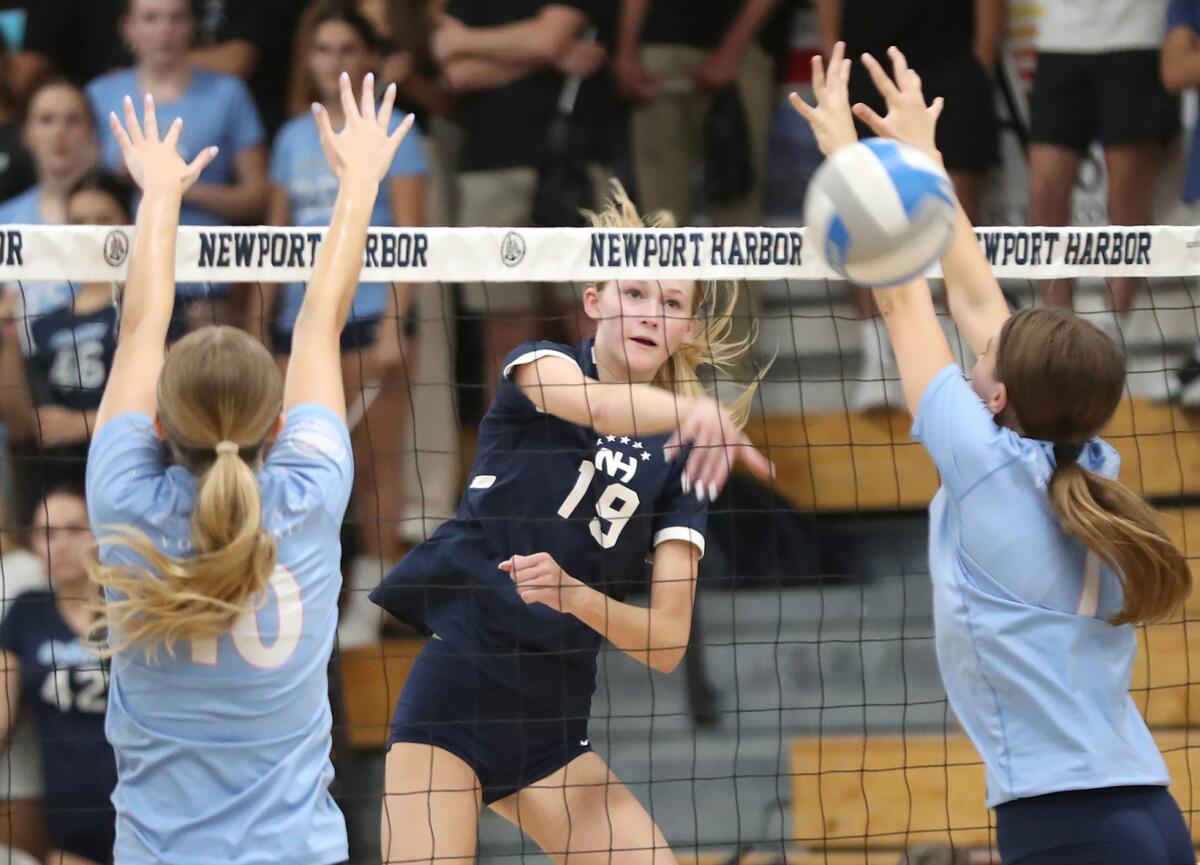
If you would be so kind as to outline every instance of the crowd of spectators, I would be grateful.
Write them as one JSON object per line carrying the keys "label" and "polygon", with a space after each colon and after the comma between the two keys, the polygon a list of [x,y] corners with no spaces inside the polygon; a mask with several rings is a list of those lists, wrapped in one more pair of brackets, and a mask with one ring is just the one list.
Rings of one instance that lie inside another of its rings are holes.
{"label": "crowd of spectators", "polygon": [[[308,106],[319,101],[338,123],[337,76],[374,71],[378,88],[396,83],[401,107],[416,113],[419,125],[398,153],[373,216],[375,225],[529,225],[546,221],[542,178],[552,158],[573,160],[582,203],[595,203],[611,177],[621,178],[643,210],[667,209],[683,224],[703,213],[717,225],[761,224],[769,131],[799,0],[0,0],[0,224],[128,224],[138,208],[105,118],[126,96],[154,95],[161,123],[184,118],[184,157],[217,143],[221,152],[184,199],[183,224],[326,225],[337,185],[326,167]],[[342,339],[357,469],[354,525],[345,537],[348,598],[339,638],[347,646],[375,640],[380,625],[364,591],[454,510],[459,489],[457,380],[492,382],[507,350],[534,337],[579,337],[572,286],[462,286],[362,284]],[[1103,146],[1111,223],[1148,223],[1155,168],[1179,132],[1178,92],[1200,85],[1200,0],[1138,0],[1046,0],[1032,97],[1028,147],[1030,217],[1036,224],[1066,225],[1075,177],[1092,142]],[[90,429],[113,355],[119,316],[119,286],[27,283],[0,294],[0,450],[9,449],[14,476],[0,491],[0,577],[6,606],[21,587],[39,593],[17,623],[0,629],[0,647],[9,659],[38,647],[29,629],[48,621],[45,638],[71,644],[87,631],[74,606],[53,601],[46,572],[74,592],[87,591],[70,564],[49,559],[78,554],[45,541],[51,508],[74,521]],[[850,57],[899,45],[924,78],[926,95],[947,98],[939,144],[961,202],[977,218],[983,178],[999,157],[995,83],[1007,3],[1002,0],[813,0],[822,52],[844,39]],[[181,285],[173,335],[210,322],[245,327],[285,362],[303,285]],[[854,408],[900,404],[885,382],[897,377],[868,292],[855,292],[865,349]],[[66,756],[44,749],[42,764],[14,759],[6,767],[14,800],[52,798]],[[1169,397],[1200,404],[1200,348],[1173,379]],[[1115,280],[1108,326],[1117,337],[1137,284]],[[463,327],[480,347],[478,374],[454,368]],[[568,116],[568,142],[554,144],[564,83],[582,82]],[[78,696],[95,685],[93,670],[73,670],[55,680]],[[1042,287],[1045,303],[1069,305],[1072,286],[1060,281]],[[1195,149],[1183,196],[1200,199],[1200,149]],[[10,843],[40,853],[49,842],[33,833]],[[870,103],[873,90],[857,71],[851,93]],[[53,698],[53,690],[19,686],[26,701]],[[752,320],[757,299],[748,291],[742,321]]]}

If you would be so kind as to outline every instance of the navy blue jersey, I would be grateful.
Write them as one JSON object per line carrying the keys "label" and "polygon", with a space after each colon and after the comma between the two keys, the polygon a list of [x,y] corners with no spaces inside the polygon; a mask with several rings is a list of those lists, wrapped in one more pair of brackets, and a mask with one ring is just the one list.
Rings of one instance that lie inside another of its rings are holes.
{"label": "navy blue jersey", "polygon": [[[75,411],[90,411],[98,409],[112,364],[117,341],[118,309],[112,304],[107,304],[94,311],[77,315],[69,305],[30,318],[26,335],[26,368],[34,401],[38,405],[52,405]],[[185,332],[180,314],[173,316],[168,335],[169,343],[178,340]]]}
{"label": "navy blue jersey", "polygon": [[108,691],[108,668],[61,617],[51,592],[36,591],[22,594],[12,604],[0,627],[0,648],[19,658],[21,702],[24,710],[34,712],[45,777],[43,803],[53,841],[77,833],[72,821],[93,823],[98,815],[107,815],[107,845],[111,854],[113,820],[109,798],[116,784],[115,759],[104,730]]}
{"label": "navy blue jersey", "polygon": [[575,348],[547,342],[525,344],[509,354],[496,396],[480,425],[475,460],[456,518],[442,526],[430,539],[407,555],[387,576],[371,598],[393,614],[449,640],[493,654],[561,653],[567,672],[593,678],[601,636],[578,619],[540,604],[526,605],[499,564],[515,554],[550,553],[568,574],[620,601],[626,597],[632,585],[645,579],[645,561],[656,545],[672,538],[692,542],[703,552],[707,506],[681,490],[682,461],[668,462],[662,454],[667,435],[600,435],[594,430],[539,411],[510,378],[516,368],[548,355],[564,356],[592,378],[597,376],[590,340]]}

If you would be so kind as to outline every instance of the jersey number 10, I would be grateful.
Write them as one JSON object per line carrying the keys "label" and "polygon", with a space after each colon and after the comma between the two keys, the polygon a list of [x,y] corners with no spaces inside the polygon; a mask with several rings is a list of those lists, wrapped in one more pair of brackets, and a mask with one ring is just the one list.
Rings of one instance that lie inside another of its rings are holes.
{"label": "jersey number 10", "polygon": [[[284,567],[277,567],[270,577],[267,591],[275,596],[278,627],[276,639],[269,646],[264,643],[259,625],[257,608],[246,612],[235,622],[230,632],[230,638],[239,655],[249,664],[260,669],[272,669],[283,665],[294,653],[299,645],[303,622],[303,612],[300,587],[294,575]],[[194,663],[212,666],[218,663],[218,637],[192,640],[191,659]]]}
{"label": "jersey number 10", "polygon": [[[589,530],[595,540],[605,549],[610,549],[615,545],[628,520],[636,511],[640,503],[638,493],[623,484],[615,482],[606,486],[595,503],[595,516],[589,521]],[[556,514],[565,519],[569,519],[579,505],[591,484],[596,472],[596,465],[587,459],[579,464],[579,473],[573,487],[558,509]],[[601,520],[608,522],[608,526],[604,527]]]}

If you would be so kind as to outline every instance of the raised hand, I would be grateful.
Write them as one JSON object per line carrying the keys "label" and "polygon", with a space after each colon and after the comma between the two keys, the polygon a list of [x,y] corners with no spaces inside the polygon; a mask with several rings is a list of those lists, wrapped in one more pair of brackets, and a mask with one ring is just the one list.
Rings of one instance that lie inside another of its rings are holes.
{"label": "raised hand", "polygon": [[680,418],[679,428],[665,444],[665,454],[670,460],[684,447],[691,446],[682,475],[683,491],[694,494],[700,501],[715,499],[727,481],[734,464],[740,461],[754,474],[764,479],[770,477],[772,470],[770,462],[735,424],[727,411],[716,400],[705,398],[688,402]]}
{"label": "raised hand", "polygon": [[862,60],[878,90],[885,99],[888,111],[886,117],[881,117],[867,105],[859,103],[852,107],[854,114],[880,136],[895,139],[915,146],[935,159],[941,160],[935,141],[936,124],[944,105],[942,97],[935,98],[931,104],[926,104],[919,75],[907,65],[906,59],[899,49],[892,47],[887,51],[893,65],[893,76],[889,76],[879,63],[871,55],[863,54]]}
{"label": "raised hand", "polygon": [[340,98],[345,121],[344,129],[334,132],[329,115],[319,103],[312,105],[321,144],[332,172],[342,181],[352,172],[377,184],[384,178],[400,143],[411,129],[414,119],[410,113],[390,135],[388,131],[396,94],[396,84],[389,84],[377,113],[374,94],[374,74],[369,74],[364,78],[360,102],[356,104],[349,76],[343,72],[340,82]]}
{"label": "raised hand", "polygon": [[817,104],[811,107],[796,93],[790,94],[790,101],[795,110],[808,121],[813,129],[818,144],[823,154],[828,157],[841,148],[854,144],[858,139],[849,102],[848,87],[851,68],[851,61],[845,57],[845,43],[839,41],[835,45],[830,57],[828,72],[819,54],[812,59],[812,85]]}
{"label": "raised hand", "polygon": [[204,149],[189,163],[184,161],[177,149],[183,125],[182,119],[176,118],[160,141],[154,99],[149,93],[144,96],[144,127],[139,123],[132,98],[127,95],[124,100],[125,122],[123,126],[115,112],[110,112],[109,125],[119,145],[130,176],[139,187],[146,190],[153,186],[178,186],[181,193],[187,191],[196,181],[204,169],[217,155],[218,148],[214,146]]}

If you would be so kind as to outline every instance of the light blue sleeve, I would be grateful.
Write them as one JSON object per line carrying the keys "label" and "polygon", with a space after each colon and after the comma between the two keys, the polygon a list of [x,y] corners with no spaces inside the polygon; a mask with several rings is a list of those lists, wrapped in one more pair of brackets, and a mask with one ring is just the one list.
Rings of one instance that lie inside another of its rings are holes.
{"label": "light blue sleeve", "polygon": [[283,504],[290,510],[304,510],[316,503],[320,504],[334,521],[340,524],[347,508],[353,482],[354,468],[349,431],[345,422],[327,407],[312,402],[293,407],[287,414],[283,431],[272,447],[266,461],[267,471],[282,471],[287,474],[288,501]]}
{"label": "light blue sleeve", "polygon": [[292,179],[291,174],[292,143],[294,139],[291,133],[292,127],[289,125],[282,128],[278,133],[272,147],[269,170],[269,180],[272,185],[286,186]]}
{"label": "light blue sleeve", "polygon": [[925,446],[940,474],[943,484],[951,495],[962,497],[980,480],[1020,456],[1019,439],[1014,432],[999,425],[980,397],[975,393],[957,365],[951,364],[942,369],[931,381],[921,398],[912,429],[912,437]]}
{"label": "light blue sleeve", "polygon": [[[388,179],[415,175],[424,175],[428,173],[428,169],[423,140],[415,125],[400,144],[387,174]],[[402,116],[393,120],[390,125],[393,132],[402,120]]]}
{"label": "light blue sleeve", "polygon": [[228,84],[230,88],[227,118],[229,139],[233,155],[264,142],[265,134],[261,119],[248,89],[244,82],[230,75]]}
{"label": "light blue sleeve", "polygon": [[119,145],[109,127],[108,114],[113,111],[118,111],[124,94],[115,93],[117,83],[109,74],[93,80],[87,86],[86,91],[92,110],[96,133],[100,147],[100,161],[104,168],[111,172],[118,172],[122,166],[122,159]]}
{"label": "light blue sleeve", "polygon": [[97,535],[104,535],[106,527],[137,524],[154,511],[167,466],[161,441],[155,433],[151,416],[139,413],[126,413],[113,418],[96,433],[89,448],[86,470],[86,496],[90,523]]}

